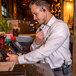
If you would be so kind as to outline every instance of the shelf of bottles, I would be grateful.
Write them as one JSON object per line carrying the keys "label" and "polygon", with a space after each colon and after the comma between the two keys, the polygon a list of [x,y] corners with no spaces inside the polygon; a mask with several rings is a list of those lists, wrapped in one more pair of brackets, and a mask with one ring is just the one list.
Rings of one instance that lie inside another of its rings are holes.
{"label": "shelf of bottles", "polygon": [[61,19],[61,0],[50,0],[50,4],[51,12],[56,18]]}

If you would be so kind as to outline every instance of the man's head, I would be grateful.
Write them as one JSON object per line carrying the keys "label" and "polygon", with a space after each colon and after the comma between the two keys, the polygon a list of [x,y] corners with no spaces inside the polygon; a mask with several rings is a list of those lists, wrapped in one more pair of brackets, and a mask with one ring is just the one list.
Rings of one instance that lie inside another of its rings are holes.
{"label": "man's head", "polygon": [[50,13],[50,8],[48,3],[44,0],[34,0],[36,1],[32,1],[29,6],[31,9],[31,11],[34,17],[34,20],[36,20],[40,23],[38,24],[46,24],[48,20],[47,18]]}

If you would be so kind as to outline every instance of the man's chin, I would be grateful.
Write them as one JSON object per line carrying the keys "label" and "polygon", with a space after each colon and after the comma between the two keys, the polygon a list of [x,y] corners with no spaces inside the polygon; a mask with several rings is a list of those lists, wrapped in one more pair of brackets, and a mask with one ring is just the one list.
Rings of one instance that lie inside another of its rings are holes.
{"label": "man's chin", "polygon": [[44,23],[38,22],[40,25]]}

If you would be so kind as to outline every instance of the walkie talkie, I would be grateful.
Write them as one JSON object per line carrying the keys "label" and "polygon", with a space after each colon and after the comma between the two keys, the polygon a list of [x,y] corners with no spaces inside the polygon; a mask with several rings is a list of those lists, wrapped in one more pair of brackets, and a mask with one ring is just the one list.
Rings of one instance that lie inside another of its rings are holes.
{"label": "walkie talkie", "polygon": [[62,67],[62,71],[64,75],[68,75],[68,68],[69,66],[65,64],[65,60],[64,63]]}

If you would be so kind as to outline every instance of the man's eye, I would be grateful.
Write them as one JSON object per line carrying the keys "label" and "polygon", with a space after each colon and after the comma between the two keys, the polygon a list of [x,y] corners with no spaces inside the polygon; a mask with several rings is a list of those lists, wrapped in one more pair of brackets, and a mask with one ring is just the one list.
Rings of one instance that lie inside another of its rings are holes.
{"label": "man's eye", "polygon": [[39,14],[36,13],[35,15],[37,16]]}

